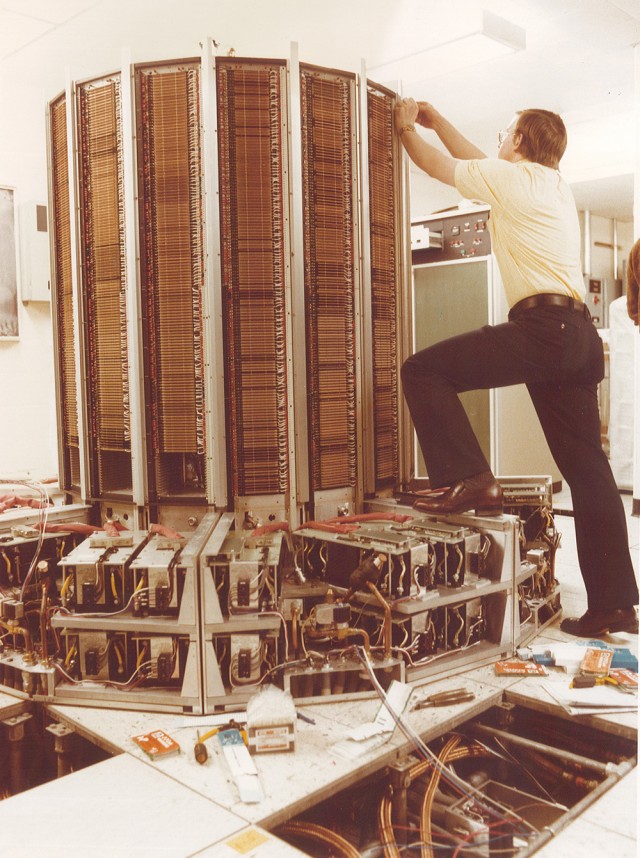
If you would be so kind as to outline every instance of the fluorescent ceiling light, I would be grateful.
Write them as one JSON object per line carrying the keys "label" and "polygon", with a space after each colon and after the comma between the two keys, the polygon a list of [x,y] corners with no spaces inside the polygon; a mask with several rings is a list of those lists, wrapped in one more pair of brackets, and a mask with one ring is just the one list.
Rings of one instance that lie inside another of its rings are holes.
{"label": "fluorescent ceiling light", "polygon": [[484,10],[481,29],[454,38],[449,41],[430,46],[425,49],[369,69],[379,78],[392,79],[408,83],[414,83],[472,66],[522,50],[526,48],[526,33],[524,29]]}

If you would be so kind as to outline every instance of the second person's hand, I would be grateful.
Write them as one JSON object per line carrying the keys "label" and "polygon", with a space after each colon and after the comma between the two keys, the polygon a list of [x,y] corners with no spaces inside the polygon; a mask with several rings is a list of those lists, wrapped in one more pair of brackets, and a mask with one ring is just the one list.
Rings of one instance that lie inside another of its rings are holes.
{"label": "second person's hand", "polygon": [[417,101],[418,112],[416,120],[420,125],[426,128],[433,129],[435,121],[440,117],[440,115],[433,105],[425,101]]}

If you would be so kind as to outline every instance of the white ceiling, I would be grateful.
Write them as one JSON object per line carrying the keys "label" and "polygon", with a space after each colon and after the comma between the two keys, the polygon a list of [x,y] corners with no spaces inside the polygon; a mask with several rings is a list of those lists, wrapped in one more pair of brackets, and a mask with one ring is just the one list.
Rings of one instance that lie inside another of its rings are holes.
{"label": "white ceiling", "polygon": [[478,26],[483,9],[502,17],[526,30],[527,50],[444,75],[435,72],[426,80],[403,85],[405,93],[433,102],[469,137],[488,153],[494,152],[496,131],[506,125],[516,109],[539,106],[561,112],[569,128],[570,143],[562,167],[575,192],[578,206],[604,216],[631,221],[633,208],[634,134],[634,45],[640,43],[640,0],[319,0],[121,0],[0,0],[0,87],[37,86],[47,101],[65,87],[65,80],[95,76],[120,67],[124,48],[133,62],[199,55],[201,41],[212,36],[224,50],[233,47],[237,55],[288,57],[291,42],[297,42],[302,61],[357,71],[362,57],[376,80],[375,68],[470,32]]}

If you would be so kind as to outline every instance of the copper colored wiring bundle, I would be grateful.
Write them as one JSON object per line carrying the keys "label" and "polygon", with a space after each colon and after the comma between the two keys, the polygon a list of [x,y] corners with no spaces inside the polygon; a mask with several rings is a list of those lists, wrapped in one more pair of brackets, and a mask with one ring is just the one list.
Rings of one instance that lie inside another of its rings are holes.
{"label": "copper colored wiring bundle", "polygon": [[[458,747],[461,741],[460,736],[453,736],[444,747],[438,757],[439,765],[434,766],[433,762],[429,760],[421,761],[411,768],[408,773],[409,783],[413,783],[418,778],[430,770],[432,774],[423,798],[421,817],[421,848],[423,858],[433,858],[433,850],[431,844],[431,816],[433,800],[446,763],[472,756],[482,756],[490,753],[479,743],[474,743],[462,747]],[[392,799],[389,791],[383,796],[378,809],[378,818],[380,838],[385,850],[385,858],[397,858],[400,854],[393,830],[392,823]]]}
{"label": "copper colored wiring bundle", "polygon": [[399,404],[398,375],[398,299],[396,206],[397,180],[397,152],[394,158],[393,110],[395,95],[369,85],[367,95],[368,131],[371,282],[371,298],[373,369],[373,397],[375,428],[375,474],[377,488],[397,481],[399,454],[398,417]]}
{"label": "copper colored wiring bundle", "polygon": [[278,836],[287,836],[314,841],[332,847],[337,858],[360,858],[360,853],[354,846],[341,836],[327,828],[314,823],[295,821],[291,821],[286,823],[277,830]]}
{"label": "copper colored wiring bundle", "polygon": [[378,809],[378,824],[380,840],[384,850],[385,858],[400,858],[400,853],[392,826],[392,805],[391,786],[389,785],[385,794],[379,804]]}
{"label": "copper colored wiring bundle", "polygon": [[221,240],[227,392],[228,457],[233,493],[240,496],[286,493],[290,481],[288,458],[286,314],[285,301],[285,218],[288,195],[283,172],[287,142],[283,135],[283,118],[286,112],[282,63],[261,61],[237,63],[220,57],[216,62],[220,185]]}
{"label": "copper colored wiring bundle", "polygon": [[52,154],[52,232],[55,290],[56,295],[55,308],[56,337],[59,356],[59,375],[62,400],[64,404],[62,411],[62,435],[61,444],[66,462],[66,468],[71,485],[80,485],[79,457],[78,402],[76,379],[76,365],[74,345],[74,329],[72,261],[71,242],[71,214],[69,188],[68,140],[66,119],[67,97],[61,96],[52,104],[50,112],[50,146]]}
{"label": "copper colored wiring bundle", "polygon": [[93,475],[95,489],[99,494],[131,486],[130,430],[126,301],[123,149],[119,75],[108,79],[84,83],[78,89],[78,134],[80,161],[81,235],[83,307],[86,336],[87,382],[91,395],[87,397],[89,446],[94,460]]}
{"label": "copper colored wiring bundle", "polygon": [[[78,146],[78,245],[81,277],[80,330],[74,330],[72,243],[75,207],[69,195],[68,104],[65,95],[50,104],[50,133],[57,337],[64,460],[62,488],[80,487],[79,403],[85,400],[90,492],[93,497],[132,492],[130,365],[127,310],[129,293],[140,287],[144,420],[151,501],[204,493],[206,452],[205,393],[208,370],[203,325],[204,251],[204,172],[201,145],[200,65],[195,59],[134,67],[140,282],[127,283],[123,122],[120,74],[78,83],[74,106]],[[290,290],[291,163],[286,61],[216,57],[216,89],[219,205],[224,356],[225,400],[228,473],[233,496],[286,494],[292,485],[289,417],[292,376]],[[303,262],[307,353],[298,357],[307,372],[310,474],[313,492],[357,486],[358,319],[360,240],[358,205],[358,110],[355,74],[303,65],[300,72],[301,105]],[[371,83],[366,92],[371,226],[366,231],[371,261],[371,306],[364,311],[371,325],[376,486],[396,482],[398,466],[398,240],[396,227],[399,162],[392,126],[393,94]],[[87,377],[77,391],[77,339]]]}
{"label": "copper colored wiring bundle", "polygon": [[204,278],[203,255],[199,69],[186,63],[178,68],[138,68],[136,76],[138,106],[138,137],[140,170],[139,189],[140,196],[142,309],[148,398],[147,437],[154,468],[155,492],[158,497],[183,489],[188,458],[198,472],[205,449],[203,325],[202,298]]}
{"label": "copper colored wiring bundle", "polygon": [[355,267],[353,181],[355,170],[353,115],[355,97],[353,76],[302,67],[301,78],[304,249],[307,351],[307,388],[309,400],[309,425],[312,462],[312,486],[314,491],[355,486],[356,481],[356,402]]}

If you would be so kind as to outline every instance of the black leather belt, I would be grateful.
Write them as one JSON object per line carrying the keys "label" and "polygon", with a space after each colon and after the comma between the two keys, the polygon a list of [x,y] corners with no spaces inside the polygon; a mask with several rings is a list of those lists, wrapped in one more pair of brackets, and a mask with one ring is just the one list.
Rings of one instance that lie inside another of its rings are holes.
{"label": "black leather belt", "polygon": [[576,300],[568,296],[555,293],[541,293],[536,295],[530,296],[516,303],[510,310],[508,316],[510,321],[517,317],[523,312],[541,306],[552,306],[561,307],[582,313],[586,318],[591,319],[589,310],[584,303]]}

